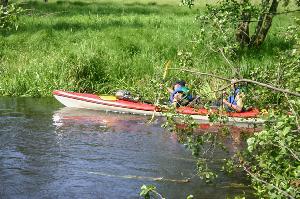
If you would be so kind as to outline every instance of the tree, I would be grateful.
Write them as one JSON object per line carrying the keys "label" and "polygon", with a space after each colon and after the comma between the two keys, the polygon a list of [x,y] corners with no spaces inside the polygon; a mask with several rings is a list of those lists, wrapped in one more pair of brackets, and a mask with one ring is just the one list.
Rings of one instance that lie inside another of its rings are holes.
{"label": "tree", "polygon": [[272,24],[273,17],[275,16],[279,4],[279,0],[272,0],[271,2],[268,0],[262,0],[261,5],[261,12],[259,16],[258,22],[256,26],[254,34],[250,37],[249,31],[249,27],[251,18],[251,12],[247,9],[249,5],[249,0],[243,0],[241,4],[242,11],[241,14],[241,22],[238,27],[237,30],[237,40],[240,44],[241,45],[249,45],[250,47],[254,46],[257,47],[261,45],[264,41]]}
{"label": "tree", "polygon": [[[288,0],[261,0],[261,4],[257,5],[250,0],[242,0],[239,2],[235,0],[221,0],[217,6],[208,6],[208,14],[211,14],[215,16],[220,16],[223,18],[230,19],[232,23],[236,28],[235,33],[236,37],[236,41],[242,46],[253,47],[257,47],[261,46],[265,39],[271,27],[274,16],[278,14],[278,7],[280,2],[283,2],[283,6],[288,6],[291,2]],[[251,22],[257,22],[253,35],[250,35],[249,28]],[[194,0],[181,0],[182,4],[190,6],[194,5]],[[295,0],[295,2],[299,7],[300,3],[300,0]],[[258,19],[257,21],[251,19]]]}

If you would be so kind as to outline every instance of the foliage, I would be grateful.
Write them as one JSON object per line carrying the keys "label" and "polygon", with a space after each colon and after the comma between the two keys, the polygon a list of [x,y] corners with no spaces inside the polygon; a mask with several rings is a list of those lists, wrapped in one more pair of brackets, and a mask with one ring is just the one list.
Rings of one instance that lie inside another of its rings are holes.
{"label": "foliage", "polygon": [[256,190],[257,195],[262,198],[268,197],[269,198],[299,198],[300,196],[299,188],[300,166],[300,140],[299,136],[300,130],[299,116],[300,106],[300,100],[294,101],[289,101],[293,114],[276,114],[273,112],[269,113],[268,123],[266,125],[263,131],[253,134],[255,135],[247,140],[248,145],[246,158],[247,156],[246,164],[251,176],[253,186]]}
{"label": "foliage", "polygon": [[181,3],[182,5],[186,5],[190,8],[194,5],[194,1],[196,0],[181,0]]}
{"label": "foliage", "polygon": [[200,178],[201,179],[208,183],[209,182],[211,182],[219,176],[213,171],[213,170],[208,167],[207,162],[205,159],[201,158],[200,157],[197,161],[197,173]]}
{"label": "foliage", "polygon": [[143,185],[141,188],[140,196],[142,196],[146,199],[150,199],[151,197],[151,193],[153,194],[157,194],[156,187],[152,185],[147,185],[149,186]]}
{"label": "foliage", "polygon": [[[238,152],[229,159],[225,160],[222,170],[231,173],[241,168],[248,174],[252,182],[253,187],[260,198],[299,198],[299,177],[300,163],[299,158],[300,154],[299,149],[299,112],[300,100],[292,97],[288,99],[286,95],[279,93],[275,93],[269,90],[253,85],[244,85],[246,89],[248,103],[261,107],[269,108],[268,118],[266,118],[267,124],[262,131],[257,133],[249,138],[247,142],[248,146],[245,152],[242,153]],[[263,47],[254,51],[245,48],[236,42],[235,34],[237,25],[241,22],[239,17],[242,10],[246,11],[244,6],[237,2],[228,0],[230,1],[221,1],[218,6],[208,6],[206,13],[198,18],[201,26],[197,44],[206,46],[213,53],[220,53],[226,60],[234,76],[254,79],[260,82],[267,82],[275,86],[299,92],[300,78],[299,33],[298,26],[292,25],[285,27],[284,31],[279,31],[278,39],[283,41],[280,45],[276,46],[273,51],[276,56],[275,61],[268,65],[258,64],[245,71],[240,64],[264,51]],[[191,128],[186,128],[188,131],[185,139],[182,132],[180,137],[186,144],[193,154],[200,157],[197,166],[201,178],[207,180],[204,173],[211,175],[211,181],[215,178],[214,171],[208,167],[209,159],[202,153],[211,150],[207,147],[211,144],[212,140],[206,139],[207,133],[202,133],[199,135],[191,135]],[[252,5],[247,7],[253,16],[258,16],[263,9]],[[213,114],[210,117],[212,122],[217,122],[220,120],[226,123],[226,119]],[[217,139],[212,142],[216,145],[222,141]],[[295,18],[295,24],[299,23],[299,19]],[[195,58],[185,58],[188,60]]]}
{"label": "foliage", "polygon": [[[161,199],[165,199],[161,194],[156,191],[156,187],[152,185],[142,185],[140,195],[141,196],[145,197],[143,198],[146,199],[157,198]],[[192,199],[194,198],[193,195],[188,195],[186,199]]]}
{"label": "foliage", "polygon": [[[300,66],[300,47],[299,49],[300,41],[300,35],[297,26],[289,26],[287,29],[287,33],[281,33],[282,37],[289,45],[289,49],[282,51],[277,52],[276,61],[272,65],[268,66],[257,66],[251,70],[249,76],[251,77],[255,77],[256,80],[260,82],[266,82],[280,88],[287,88],[291,91],[300,92]],[[272,107],[276,106],[281,105],[281,108],[288,108],[289,104],[285,97],[282,93],[276,93],[267,91],[269,90],[259,88],[253,85],[249,85],[247,93],[251,94],[248,99],[248,104],[257,104],[258,107]],[[296,22],[299,23],[299,19],[295,19]]]}
{"label": "foliage", "polygon": [[[208,4],[206,12],[198,17],[200,24],[200,34],[205,34],[205,36],[209,36],[218,40],[216,41],[209,39],[210,44],[219,44],[223,45],[224,51],[232,54],[236,48],[236,44],[242,47],[259,47],[263,44],[271,26],[272,26],[273,18],[277,13],[278,8],[280,1],[275,0],[269,1],[261,1],[260,5],[256,1],[246,0],[241,1],[231,0],[222,0],[213,6]],[[195,1],[192,0],[182,0],[182,3],[191,7]],[[283,1],[282,6],[287,8],[291,1]],[[257,24],[254,27],[249,25],[255,23]],[[295,2],[299,4],[299,1]],[[211,46],[215,47],[217,46],[213,45]]]}
{"label": "foliage", "polygon": [[19,19],[20,15],[25,11],[22,8],[14,4],[9,4],[8,6],[4,7],[1,5],[0,6],[0,31],[3,30],[9,30],[13,29],[13,28],[17,30],[19,26]]}
{"label": "foliage", "polygon": [[[290,25],[282,29],[277,30],[279,39],[283,41],[273,48],[274,61],[265,65],[262,63],[257,63],[253,66],[249,66],[253,58],[262,59],[265,50],[263,46],[259,49],[254,50],[245,48],[236,41],[237,33],[237,27],[241,22],[241,12],[249,12],[252,18],[258,18],[264,10],[264,5],[251,4],[249,0],[240,2],[232,0],[224,0],[215,5],[208,5],[205,13],[197,17],[200,27],[198,38],[197,42],[199,46],[204,46],[212,53],[219,54],[228,65],[228,71],[231,71],[231,78],[249,78],[261,82],[265,82],[280,88],[288,88],[292,91],[298,91],[300,83],[299,76],[300,72],[299,63],[300,58],[299,53],[295,46],[299,40],[299,29],[297,25]],[[263,107],[276,105],[284,103],[283,94],[270,92],[264,89],[254,85],[241,85],[248,95],[246,104],[256,104],[257,107]],[[299,19],[295,17],[293,20],[295,24],[299,24]],[[193,58],[187,58],[190,60]]]}
{"label": "foliage", "polygon": [[[289,106],[288,111],[279,109],[269,110],[268,116],[263,130],[252,135],[247,140],[247,147],[242,150],[235,151],[234,155],[232,154],[225,160],[221,170],[230,174],[239,170],[242,168],[249,176],[252,183],[252,187],[256,190],[255,194],[260,198],[299,198],[300,194],[299,190],[300,164],[300,140],[299,136],[300,130],[300,99],[295,100],[285,99]],[[217,178],[216,169],[211,167],[211,161],[215,158],[214,153],[217,146],[221,149],[227,151],[224,145],[224,140],[229,134],[224,130],[223,135],[220,130],[217,135],[207,132],[203,132],[191,134],[192,129],[186,123],[185,130],[181,131],[180,138],[191,151],[194,156],[198,157],[197,166],[197,175],[206,182],[212,182]],[[214,118],[213,122],[218,122],[218,118]]]}
{"label": "foliage", "polygon": [[[300,66],[299,68],[300,61],[299,50],[294,49],[283,52],[280,52],[277,58],[278,61],[271,67],[258,67],[250,72],[251,76],[256,77],[256,80],[263,82],[268,82],[275,86],[283,88],[287,88],[291,91],[300,92],[300,81],[299,77],[300,73]],[[270,92],[265,89],[258,89],[257,86],[249,86],[249,91],[247,91],[253,95],[248,99],[250,104],[256,104],[260,107],[272,107],[282,105],[282,108],[287,108],[288,104],[283,94],[279,93]]]}
{"label": "foliage", "polygon": [[199,24],[199,42],[206,46],[210,49],[215,52],[221,51],[228,56],[237,58],[235,57],[237,56],[236,52],[239,47],[235,37],[236,30],[238,25],[240,21],[240,13],[244,6],[245,6],[254,13],[256,13],[257,9],[255,6],[245,5],[238,2],[234,0],[224,0],[215,5],[207,5],[205,12],[197,17],[197,20]]}

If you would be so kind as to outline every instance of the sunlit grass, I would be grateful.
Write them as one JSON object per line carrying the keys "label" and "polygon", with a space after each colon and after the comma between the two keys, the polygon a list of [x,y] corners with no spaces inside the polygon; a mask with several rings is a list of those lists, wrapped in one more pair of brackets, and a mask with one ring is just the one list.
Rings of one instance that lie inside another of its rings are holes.
{"label": "sunlit grass", "polygon": [[[151,98],[155,92],[155,88],[151,82],[159,81],[162,77],[163,65],[168,60],[172,60],[172,67],[179,65],[178,51],[187,51],[192,53],[194,67],[204,72],[211,72],[230,77],[231,73],[227,63],[217,52],[213,54],[204,47],[196,43],[198,28],[195,18],[196,14],[200,12],[202,4],[191,10],[185,7],[178,7],[179,1],[175,0],[151,1],[144,0],[140,1],[129,0],[125,1],[115,0],[107,2],[101,1],[50,1],[46,4],[41,1],[26,1],[21,5],[27,10],[27,14],[21,17],[21,25],[17,31],[0,34],[0,72],[1,76],[0,83],[0,95],[21,95],[42,96],[51,95],[51,91],[55,89],[61,89],[86,92],[109,93],[117,89],[126,89],[138,91]],[[266,43],[259,53],[253,51],[253,56],[240,62],[243,75],[247,76],[250,70],[258,64],[269,66],[274,62],[274,52],[281,48],[289,48],[283,43],[281,45],[275,30],[269,36]],[[186,78],[200,85],[206,85],[209,79],[196,77],[189,74],[183,74],[176,71],[168,72],[168,79]],[[279,16],[275,21],[272,30],[283,29],[291,22],[290,16]]]}

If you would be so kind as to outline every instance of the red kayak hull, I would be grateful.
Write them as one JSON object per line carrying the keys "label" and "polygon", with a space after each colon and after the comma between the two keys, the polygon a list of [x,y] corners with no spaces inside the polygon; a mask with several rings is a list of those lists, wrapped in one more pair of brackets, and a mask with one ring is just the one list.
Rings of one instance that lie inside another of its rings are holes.
{"label": "red kayak hull", "polygon": [[[65,98],[88,102],[96,104],[100,104],[113,107],[119,108],[123,108],[135,110],[149,111],[151,112],[155,111],[160,112],[158,108],[154,105],[140,102],[136,102],[125,100],[118,99],[116,100],[105,100],[101,99],[101,95],[90,94],[84,93],[69,92],[57,90],[56,90],[52,92],[54,96],[60,96]],[[177,110],[178,113],[189,115],[206,115],[210,114],[209,110],[203,108],[199,109],[195,109],[191,107],[179,107]],[[235,112],[231,112],[225,113],[226,115],[230,117],[247,118],[256,118],[258,117],[260,113],[258,109],[253,108],[251,110],[239,113]]]}

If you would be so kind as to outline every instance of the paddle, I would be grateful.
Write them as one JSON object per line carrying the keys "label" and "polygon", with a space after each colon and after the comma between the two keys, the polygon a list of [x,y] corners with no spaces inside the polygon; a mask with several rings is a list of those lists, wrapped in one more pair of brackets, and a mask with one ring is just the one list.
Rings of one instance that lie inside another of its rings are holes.
{"label": "paddle", "polygon": [[162,80],[164,84],[167,74],[168,70],[168,69],[171,63],[171,60],[168,60],[165,65],[165,68],[163,76],[163,80]]}
{"label": "paddle", "polygon": [[[165,83],[165,80],[167,75],[168,69],[171,64],[171,60],[169,60],[163,65],[165,66],[163,75],[162,84],[160,85],[160,89],[163,89],[163,83]],[[154,105],[157,106],[159,105],[159,101],[161,96],[161,92],[159,92],[158,96]],[[149,122],[150,124],[153,120],[155,116],[156,110],[156,109],[155,109]]]}
{"label": "paddle", "polygon": [[[171,65],[171,60],[169,60],[163,65],[165,66],[163,75],[162,84],[160,85],[160,89],[163,89],[163,85],[165,82],[169,66]],[[158,105],[160,97],[161,97],[161,93],[160,91],[157,99],[155,105]]]}

